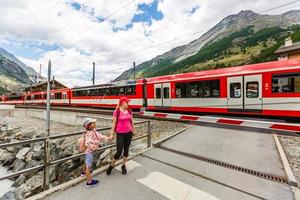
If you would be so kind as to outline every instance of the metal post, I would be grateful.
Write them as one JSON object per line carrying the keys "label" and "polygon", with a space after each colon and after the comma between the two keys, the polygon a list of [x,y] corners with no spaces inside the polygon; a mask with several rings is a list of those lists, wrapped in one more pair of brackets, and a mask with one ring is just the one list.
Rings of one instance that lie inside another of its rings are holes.
{"label": "metal post", "polygon": [[151,147],[152,143],[151,138],[151,121],[148,121],[147,124],[147,148]]}
{"label": "metal post", "polygon": [[44,143],[44,170],[43,185],[43,189],[45,190],[49,188],[50,182],[49,178],[50,168],[49,162],[50,152],[50,130],[50,86],[51,68],[51,60],[49,60],[48,67],[48,73],[47,92],[47,102],[46,121],[46,130],[47,138]]}
{"label": "metal post", "polygon": [[135,62],[133,62],[133,66],[134,76],[134,80],[136,76],[135,67]]}
{"label": "metal post", "polygon": [[93,80],[93,85],[95,85],[95,62],[93,62],[93,77],[92,82]]}
{"label": "metal post", "polygon": [[55,87],[55,76],[53,76],[52,83],[52,87],[51,87],[54,91]]}

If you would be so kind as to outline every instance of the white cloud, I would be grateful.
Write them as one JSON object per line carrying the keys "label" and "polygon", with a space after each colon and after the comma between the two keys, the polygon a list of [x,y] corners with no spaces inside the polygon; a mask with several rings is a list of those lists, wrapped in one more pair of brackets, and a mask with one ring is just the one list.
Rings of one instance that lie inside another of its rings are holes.
{"label": "white cloud", "polygon": [[[137,0],[132,3],[128,0],[47,0],[2,0],[0,10],[1,15],[0,22],[0,45],[14,40],[20,46],[24,45],[29,41],[44,42],[48,44],[57,44],[63,48],[44,53],[37,59],[19,58],[26,64],[33,67],[39,72],[39,65],[43,64],[43,75],[46,75],[47,60],[51,59],[53,64],[53,73],[58,80],[70,86],[87,84],[91,84],[92,70],[92,62],[96,62],[97,70],[96,78],[98,83],[105,83],[117,77],[123,70],[132,66],[132,62],[140,63],[165,52],[176,46],[185,44],[200,36],[215,24],[228,15],[237,13],[241,10],[249,9],[258,12],[286,2],[282,0],[273,0],[271,6],[268,0],[216,0],[212,1],[202,0],[159,0],[158,8],[164,15],[162,20],[158,21],[153,20],[150,27],[146,22],[134,23],[132,28],[126,31],[113,32],[112,19],[116,22],[115,26],[123,27],[130,22],[134,14],[141,13],[137,9],[138,3],[150,3],[155,0]],[[126,4],[126,8],[122,9],[100,24],[96,22],[95,16],[107,17]],[[273,14],[280,13],[286,10],[300,8],[300,3],[269,12]],[[85,11],[77,11],[69,5],[72,1],[85,5]],[[194,14],[188,14],[196,5],[200,7]],[[165,41],[172,41],[152,48],[147,48],[164,42]],[[29,31],[25,33],[21,39],[15,40],[30,27]],[[80,54],[81,50],[87,54]],[[195,31],[200,33],[192,35]],[[94,11],[94,16],[89,12]]]}

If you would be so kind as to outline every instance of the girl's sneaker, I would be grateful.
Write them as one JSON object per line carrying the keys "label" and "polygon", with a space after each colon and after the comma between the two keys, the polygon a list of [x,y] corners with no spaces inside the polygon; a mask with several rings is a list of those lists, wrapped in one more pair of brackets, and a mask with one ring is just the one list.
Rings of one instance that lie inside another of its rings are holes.
{"label": "girl's sneaker", "polygon": [[92,179],[90,183],[87,182],[86,185],[87,188],[96,186],[99,182],[100,181],[96,180]]}

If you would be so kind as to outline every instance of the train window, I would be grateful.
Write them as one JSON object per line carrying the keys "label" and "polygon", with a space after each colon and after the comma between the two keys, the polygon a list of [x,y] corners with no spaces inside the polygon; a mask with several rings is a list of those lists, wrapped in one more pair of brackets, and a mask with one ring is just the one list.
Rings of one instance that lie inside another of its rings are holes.
{"label": "train window", "polygon": [[34,99],[38,100],[39,98],[40,100],[40,95],[34,95]]}
{"label": "train window", "polygon": [[176,98],[186,98],[187,96],[187,83],[177,83],[175,84],[176,92]]}
{"label": "train window", "polygon": [[104,95],[108,96],[111,95],[111,89],[109,88],[105,88],[104,91]]}
{"label": "train window", "polygon": [[134,85],[130,86],[126,86],[126,95],[135,95],[136,93],[136,86]]}
{"label": "train window", "polygon": [[119,92],[118,90],[118,95],[123,96],[121,95],[125,95],[125,87],[122,87],[118,88]]}
{"label": "train window", "polygon": [[26,100],[31,100],[31,96],[26,96]]}
{"label": "train window", "polygon": [[103,96],[103,89],[96,89],[95,94],[97,96]]}
{"label": "train window", "polygon": [[170,98],[169,91],[169,87],[165,87],[163,88],[164,90],[163,89],[164,94],[164,98],[167,98],[165,99]]}
{"label": "train window", "polygon": [[62,99],[67,99],[67,94],[62,94]]}
{"label": "train window", "polygon": [[198,97],[202,98],[203,96],[203,83],[201,82],[193,82],[189,83],[189,97],[194,98],[200,98]]}
{"label": "train window", "polygon": [[97,96],[97,92],[96,89],[93,89],[89,90],[91,96]]}
{"label": "train window", "polygon": [[155,90],[156,98],[159,99],[161,98],[161,88],[156,88]]}
{"label": "train window", "polygon": [[230,83],[230,98],[240,98],[241,96],[241,83],[237,82],[239,83]]}
{"label": "train window", "polygon": [[219,97],[220,95],[220,80],[207,80],[209,81],[204,81],[204,97],[206,98],[215,97]]}
{"label": "train window", "polygon": [[111,89],[110,92],[111,90],[111,95],[119,95],[119,88],[111,88]]}
{"label": "train window", "polygon": [[10,96],[9,95],[8,100],[21,100],[21,96],[17,96],[13,95],[14,96]]}
{"label": "train window", "polygon": [[300,73],[286,73],[288,74],[273,75],[272,80],[272,92],[274,93],[278,93],[295,92],[300,92]]}
{"label": "train window", "polygon": [[55,93],[54,96],[55,99],[62,99],[62,93]]}
{"label": "train window", "polygon": [[258,91],[259,86],[258,82],[247,82],[246,85],[246,97],[249,98],[258,98],[259,94],[259,89]]}

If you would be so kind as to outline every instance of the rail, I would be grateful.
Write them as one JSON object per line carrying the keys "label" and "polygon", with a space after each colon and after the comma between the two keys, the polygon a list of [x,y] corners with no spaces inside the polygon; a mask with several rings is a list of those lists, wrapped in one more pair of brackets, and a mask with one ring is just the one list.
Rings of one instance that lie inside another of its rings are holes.
{"label": "rail", "polygon": [[[84,153],[81,153],[67,157],[58,159],[56,160],[50,160],[50,154],[49,145],[51,140],[73,136],[81,135],[82,131],[78,132],[75,132],[66,134],[49,136],[50,137],[41,137],[39,138],[20,141],[0,144],[0,149],[3,148],[11,147],[20,145],[36,143],[43,142],[44,146],[44,157],[43,164],[39,165],[29,168],[0,177],[0,181],[7,179],[16,177],[20,175],[30,173],[28,172],[36,171],[42,169],[43,169],[43,190],[45,190],[49,188],[50,181],[49,180],[49,174],[50,166],[61,163],[78,158],[84,155]],[[147,123],[147,134],[144,134],[140,136],[135,137],[132,139],[133,141],[141,139],[147,137],[147,147],[149,148],[151,145],[151,123],[150,119],[145,121],[135,122],[135,125]],[[116,144],[114,143],[97,149],[96,152],[101,152],[105,151],[105,150],[116,146]],[[105,128],[100,128],[96,130],[98,131],[102,131],[109,130],[112,128],[110,127],[103,127]]]}

